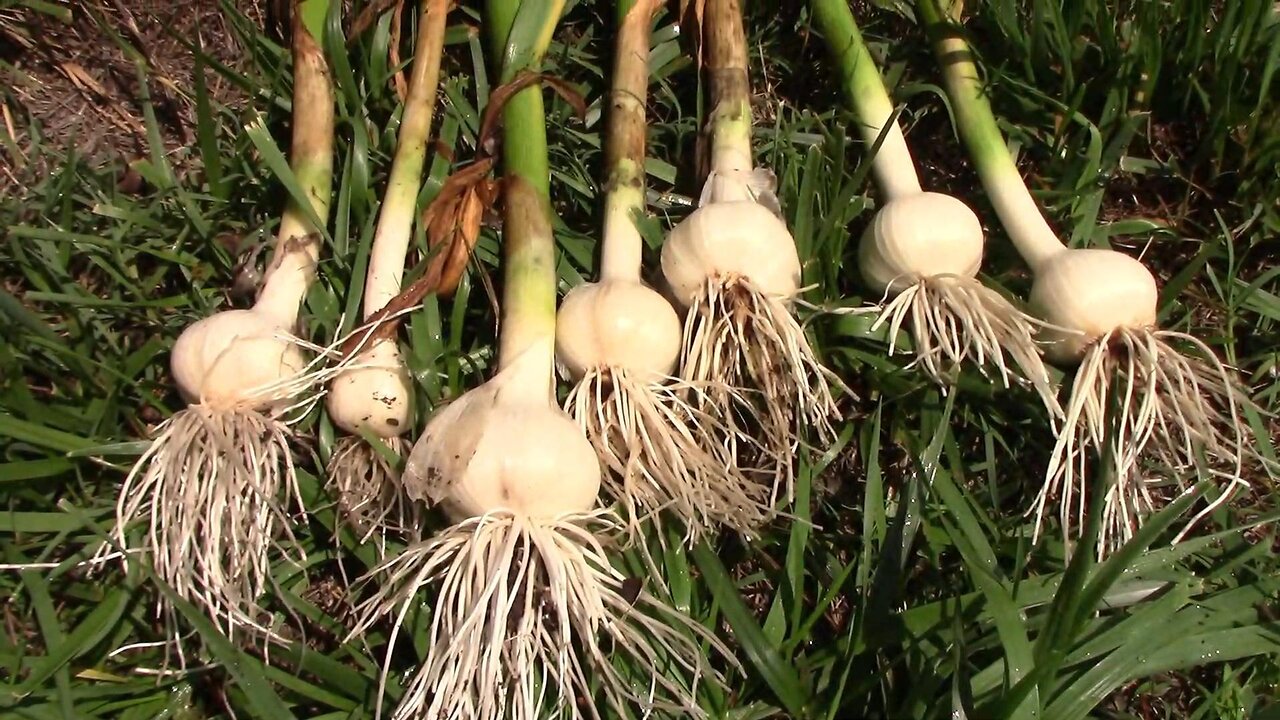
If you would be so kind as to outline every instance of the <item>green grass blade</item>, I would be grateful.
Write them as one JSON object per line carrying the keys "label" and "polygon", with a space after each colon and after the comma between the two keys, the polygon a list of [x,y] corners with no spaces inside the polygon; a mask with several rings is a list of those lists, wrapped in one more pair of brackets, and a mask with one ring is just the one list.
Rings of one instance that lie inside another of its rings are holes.
{"label": "green grass blade", "polygon": [[130,593],[120,590],[109,592],[72,632],[65,636],[56,648],[50,647],[50,652],[31,672],[15,692],[19,695],[25,695],[33,691],[57,672],[66,668],[68,663],[87,652],[115,628],[131,601]]}
{"label": "green grass blade", "polygon": [[235,648],[200,610],[180,597],[164,583],[151,575],[151,581],[199,635],[211,655],[217,659],[243,693],[257,717],[267,720],[293,720],[294,714],[266,680],[261,661]]}
{"label": "green grass blade", "polygon": [[[61,655],[64,651],[64,645],[66,640],[44,578],[36,570],[25,570],[21,572],[22,583],[30,597],[44,645],[52,655]],[[59,710],[63,718],[76,717],[75,703],[72,698],[72,689],[69,671],[65,663],[58,663],[52,668]],[[15,559],[15,554],[11,551],[7,553],[10,559]]]}
{"label": "green grass blade", "polygon": [[763,631],[743,601],[734,582],[715,553],[703,540],[692,548],[693,557],[711,594],[715,599],[751,663],[793,719],[808,718],[807,700],[808,696],[800,679],[793,668],[766,639]]}

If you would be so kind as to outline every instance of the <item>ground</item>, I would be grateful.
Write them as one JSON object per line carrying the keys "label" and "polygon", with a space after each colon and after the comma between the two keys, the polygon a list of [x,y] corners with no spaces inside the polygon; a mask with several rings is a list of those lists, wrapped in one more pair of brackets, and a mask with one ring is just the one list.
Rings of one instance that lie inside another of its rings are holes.
{"label": "ground", "polygon": [[[267,605],[283,619],[303,619],[295,641],[270,653],[220,642],[195,618],[189,639],[204,638],[202,665],[182,673],[166,654],[153,591],[139,569],[87,563],[112,523],[117,487],[158,423],[181,406],[165,366],[170,343],[189,322],[252,296],[255,266],[287,195],[270,160],[287,150],[290,74],[282,3],[0,0],[0,318],[0,591],[4,595],[0,707],[24,717],[275,717],[373,717],[385,627],[361,642],[343,640],[352,620],[346,582],[368,568],[369,553],[335,528],[332,505],[320,488],[334,433],[318,411],[303,421],[296,449],[309,513],[293,517],[305,571],[281,559]],[[719,537],[716,552],[662,558],[677,604],[728,642],[744,668],[727,695],[707,688],[698,699],[710,714],[729,717],[852,717],[1273,718],[1280,682],[1274,482],[1261,462],[1246,469],[1251,490],[1200,524],[1190,540],[1170,547],[1174,524],[1104,564],[1067,563],[1061,532],[1033,544],[1025,509],[1053,444],[1032,393],[1000,391],[974,372],[945,398],[859,317],[815,313],[809,328],[823,356],[852,388],[837,446],[801,454],[798,515],[750,542]],[[1163,323],[1198,334],[1238,370],[1252,397],[1251,440],[1267,458],[1280,434],[1280,111],[1280,19],[1271,3],[1052,3],[973,2],[966,25],[983,61],[1002,128],[1020,147],[1020,170],[1064,238],[1139,254],[1161,280]],[[823,40],[803,2],[748,3],[758,153],[778,174],[780,198],[818,288],[805,299],[826,309],[875,301],[857,279],[855,246],[877,197]],[[395,58],[411,56],[413,3],[403,4],[398,33],[387,11],[358,33],[353,27],[370,2],[344,7],[346,70],[335,73],[340,97],[337,194],[346,200],[304,315],[304,335],[323,344],[350,323],[352,272],[366,253],[396,134]],[[989,231],[986,274],[1021,297],[1031,279],[1006,242],[941,101],[936,64],[906,2],[851,3],[893,87],[925,185],[970,200]],[[562,286],[590,277],[598,219],[600,104],[609,65],[613,13],[570,1],[546,69],[573,84],[589,105],[584,121],[564,99],[548,100],[553,202],[561,220]],[[487,216],[474,262],[452,300],[428,298],[403,335],[424,410],[484,378],[493,340],[498,234]],[[650,109],[650,209],[665,226],[681,218],[697,193],[698,84],[693,49],[671,3],[656,31]],[[466,2],[452,16],[429,182],[436,184],[477,153],[477,76],[487,71],[482,3]],[[397,674],[414,667],[420,650],[402,639],[391,659]],[[1019,657],[1041,673],[1030,687],[1014,682]]]}
{"label": "ground", "polygon": [[[244,47],[217,2],[188,0],[181,2],[119,2],[70,5],[49,13],[11,9],[0,11],[0,35],[4,40],[3,58],[11,97],[6,106],[6,130],[20,149],[39,142],[83,156],[89,164],[123,163],[146,156],[150,146],[142,105],[146,96],[151,100],[165,146],[171,152],[195,142],[193,74],[197,63],[191,47],[198,47],[211,61],[232,66],[242,65]],[[209,95],[216,102],[242,107],[246,96],[224,77],[210,72],[207,77]],[[266,20],[265,9],[245,3],[245,19],[261,28]],[[17,162],[5,172],[7,183],[18,183],[23,164]],[[146,69],[147,87],[139,86],[139,61]],[[31,168],[35,175],[47,174],[47,167]]]}

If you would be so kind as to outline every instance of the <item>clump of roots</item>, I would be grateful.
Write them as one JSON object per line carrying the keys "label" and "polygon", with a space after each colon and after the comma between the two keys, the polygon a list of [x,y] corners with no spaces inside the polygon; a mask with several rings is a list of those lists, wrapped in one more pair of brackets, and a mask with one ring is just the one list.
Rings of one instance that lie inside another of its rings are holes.
{"label": "clump of roots", "polygon": [[[350,363],[350,357],[332,361],[344,338],[326,349],[282,331],[279,338],[315,352],[317,356],[301,371],[260,387],[248,389],[234,406],[189,405],[159,426],[148,448],[133,466],[119,492],[112,541],[123,549],[124,564],[137,555],[150,563],[157,577],[179,597],[201,608],[229,639],[244,634],[249,641],[269,643],[283,638],[268,622],[270,613],[258,603],[270,583],[271,562],[282,558],[302,564],[306,560],[290,529],[289,508],[304,511],[289,441],[296,437],[291,425],[319,401],[324,385]],[[173,639],[180,636],[174,608],[162,596],[157,605]],[[130,526],[140,521],[146,524],[139,547],[130,541]],[[112,549],[104,544],[97,555],[104,558]],[[179,663],[186,664],[179,644]]]}
{"label": "clump of roots", "polygon": [[406,456],[409,449],[408,443],[400,436],[380,440],[388,446],[385,451],[374,447],[362,437],[346,436],[338,440],[327,469],[326,490],[336,499],[339,517],[353,528],[362,544],[375,538],[380,555],[385,554],[388,535],[399,537],[411,542],[419,540],[424,511],[421,504],[410,499],[404,491],[398,470],[387,456],[387,452],[402,457]]}
{"label": "clump of roots", "polygon": [[[1045,482],[1033,507],[1038,537],[1049,498],[1057,498],[1065,533],[1082,527],[1086,511],[1086,464],[1091,450],[1100,452],[1110,441],[1109,470],[1114,479],[1105,496],[1098,551],[1103,556],[1130,540],[1146,516],[1188,487],[1183,479],[1190,470],[1225,482],[1225,488],[1211,504],[1194,517],[1186,529],[1230,498],[1234,491],[1248,485],[1240,476],[1247,453],[1240,407],[1251,402],[1228,369],[1203,342],[1187,334],[1170,331],[1121,328],[1102,337],[1089,347],[1076,373],[1061,430],[1047,470]],[[1154,482],[1144,475],[1150,462],[1158,474],[1172,479],[1168,482]],[[1183,354],[1168,341],[1186,343],[1195,354]]]}
{"label": "clump of roots", "polygon": [[917,363],[930,378],[945,388],[953,382],[960,366],[970,360],[987,376],[989,367],[993,368],[1006,388],[1016,381],[1027,382],[1033,387],[1048,410],[1056,417],[1062,412],[1035,339],[1038,321],[1015,307],[1003,296],[974,278],[946,274],[920,278],[884,305],[872,329],[889,324],[890,354],[895,351],[898,331],[909,317]]}
{"label": "clump of roots", "polygon": [[[626,369],[614,368],[589,372],[572,388],[564,408],[579,423],[606,470],[603,480],[608,495],[622,504],[630,536],[642,538],[641,522],[658,518],[661,511],[668,510],[684,524],[687,542],[709,529],[724,525],[745,536],[757,531],[771,517],[769,489],[737,468],[737,437],[726,431],[721,421],[701,408],[706,407],[706,391],[694,384],[673,379],[640,379]],[[732,388],[720,388],[725,394],[732,393]]]}
{"label": "clump of roots", "polygon": [[[463,521],[429,540],[414,545],[372,572],[379,591],[360,606],[355,636],[385,617],[395,616],[387,657],[420,588],[436,587],[436,603],[430,631],[428,656],[406,689],[393,718],[445,718],[533,720],[544,717],[599,718],[606,707],[626,718],[634,706],[679,717],[706,717],[694,699],[700,677],[723,685],[724,679],[708,667],[702,642],[727,656],[727,650],[705,630],[645,592],[638,580],[628,579],[612,567],[596,533],[616,533],[619,524],[604,510],[538,522],[504,510]],[[382,693],[389,668],[384,666],[380,687]],[[603,702],[599,710],[591,699],[598,694]]]}
{"label": "clump of roots", "polygon": [[[270,565],[273,557],[288,556],[296,546],[285,510],[291,500],[301,507],[294,465],[289,446],[291,430],[286,423],[250,409],[218,410],[194,404],[171,417],[126,478],[119,495],[114,542],[129,549],[128,526],[140,518],[148,524],[139,549],[148,557],[156,575],[183,599],[201,607],[229,638],[245,632],[254,640],[277,638],[274,630],[263,623],[267,614],[257,603],[270,582]],[[172,632],[175,618],[167,602],[160,605]]]}
{"label": "clump of roots", "polygon": [[[781,486],[791,501],[795,474],[791,463],[805,428],[812,429],[819,441],[829,443],[837,437],[832,423],[841,416],[831,390],[831,385],[846,389],[839,379],[819,362],[801,327],[787,306],[788,299],[764,294],[745,277],[710,278],[690,307],[685,319],[681,363],[683,378],[706,387],[705,397],[729,434],[745,445],[759,435],[766,452],[760,456],[771,477],[770,505],[775,504]],[[748,418],[733,409],[742,405],[730,396],[734,391],[750,396],[751,413]]]}

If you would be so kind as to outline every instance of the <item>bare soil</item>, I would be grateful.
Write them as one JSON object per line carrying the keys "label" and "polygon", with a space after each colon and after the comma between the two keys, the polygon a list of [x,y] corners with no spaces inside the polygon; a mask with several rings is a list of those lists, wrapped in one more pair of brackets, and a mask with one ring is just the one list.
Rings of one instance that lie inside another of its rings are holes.
{"label": "bare soil", "polygon": [[[190,45],[198,46],[214,60],[235,69],[245,53],[218,0],[73,0],[60,6],[66,10],[64,18],[25,8],[0,10],[0,135],[0,190],[45,176],[47,157],[59,154],[35,152],[41,146],[77,153],[94,165],[146,156],[150,151],[143,111],[145,98],[150,97],[166,152],[194,143],[194,55]],[[209,68],[203,73],[214,104],[237,106],[243,99],[233,84]],[[268,20],[263,0],[239,0],[236,7],[249,21],[260,25]]]}

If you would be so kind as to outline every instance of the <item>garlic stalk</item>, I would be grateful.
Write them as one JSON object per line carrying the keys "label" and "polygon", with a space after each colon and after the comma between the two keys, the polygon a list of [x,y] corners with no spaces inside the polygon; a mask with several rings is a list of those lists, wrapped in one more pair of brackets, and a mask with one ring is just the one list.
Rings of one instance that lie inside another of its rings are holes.
{"label": "garlic stalk", "polygon": [[640,520],[669,510],[683,525],[689,540],[722,523],[744,534],[757,529],[769,514],[767,489],[745,476],[716,438],[717,419],[683,397],[700,389],[672,378],[681,348],[681,322],[668,300],[641,281],[643,240],[634,222],[644,211],[645,117],[650,31],[659,0],[640,0],[636,3],[619,3],[619,29],[605,143],[606,188],[600,281],[576,287],[566,295],[557,318],[557,358],[576,383],[564,404],[591,441],[606,471],[604,481],[608,494],[620,502],[634,537],[641,537]]}
{"label": "garlic stalk", "polygon": [[[803,429],[811,428],[821,442],[834,440],[833,423],[840,415],[829,385],[840,381],[822,366],[790,308],[800,290],[801,262],[787,225],[769,206],[776,207],[771,172],[754,168],[751,141],[752,118],[746,45],[739,0],[707,0],[704,15],[704,40],[711,91],[711,169],[704,185],[701,206],[672,229],[661,251],[662,271],[672,296],[685,311],[680,376],[706,387],[706,407],[719,413],[730,445],[759,446],[762,464],[774,497],[782,488],[790,500],[794,477],[792,463]],[[745,412],[741,398],[751,401]]]}
{"label": "garlic stalk", "polygon": [[[277,638],[258,600],[269,585],[272,554],[296,552],[285,510],[289,501],[301,506],[290,446],[292,409],[308,403],[304,396],[329,372],[306,359],[301,349],[304,342],[293,335],[304,296],[315,274],[323,231],[308,218],[327,218],[331,194],[334,132],[334,101],[328,67],[317,38],[322,25],[307,27],[301,5],[295,7],[292,25],[293,71],[291,169],[311,206],[309,212],[292,199],[281,218],[272,260],[253,308],[221,311],[188,327],[174,344],[169,362],[174,381],[188,406],[165,421],[120,488],[113,542],[126,549],[125,558],[144,557],[153,565],[156,576],[181,598],[203,609],[229,638],[243,632],[257,641]],[[325,0],[309,0],[307,14],[324,19]],[[140,545],[135,546],[128,531],[137,520],[146,525]],[[177,633],[173,609],[164,601],[161,609],[171,632]]]}
{"label": "garlic stalk", "polygon": [[[328,488],[338,497],[340,512],[361,534],[361,541],[377,536],[380,548],[385,549],[385,532],[390,531],[416,536],[421,520],[417,507],[404,494],[396,469],[358,434],[363,430],[382,440],[396,455],[407,455],[408,445],[402,437],[411,425],[413,389],[395,336],[371,341],[332,382],[326,399],[329,416],[337,427],[350,435],[339,440],[326,471]],[[450,0],[422,0],[418,25],[418,37],[392,165],[373,240],[362,302],[366,319],[383,309],[400,292],[430,135]]]}

